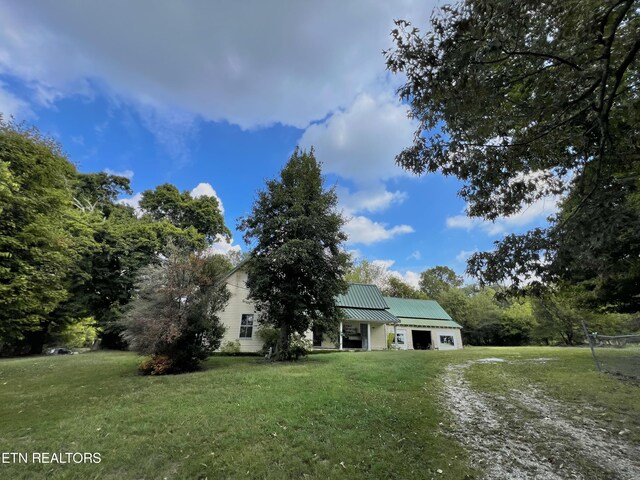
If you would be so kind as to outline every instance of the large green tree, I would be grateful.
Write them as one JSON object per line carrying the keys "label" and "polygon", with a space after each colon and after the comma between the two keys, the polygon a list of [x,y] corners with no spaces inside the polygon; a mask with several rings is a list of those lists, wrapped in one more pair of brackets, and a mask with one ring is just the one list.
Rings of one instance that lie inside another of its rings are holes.
{"label": "large green tree", "polygon": [[[468,271],[486,284],[507,280],[515,292],[525,285],[551,285],[564,279],[590,286],[596,303],[634,311],[640,308],[640,299],[632,286],[640,283],[638,211],[637,197],[640,168],[640,99],[638,53],[640,49],[640,0],[512,0],[467,0],[442,8],[432,16],[431,31],[425,34],[401,20],[392,34],[397,47],[387,53],[388,69],[406,74],[407,81],[399,90],[399,95],[410,104],[410,114],[419,124],[413,144],[398,155],[398,164],[416,173],[437,171],[458,177],[465,183],[459,193],[468,203],[468,214],[491,220],[514,213],[547,196],[562,196],[566,199],[550,226],[521,235],[509,235],[497,244],[495,252],[482,252],[470,257]],[[607,252],[607,261],[597,259],[602,252]],[[621,239],[624,251],[615,247]]]}
{"label": "large green tree", "polygon": [[218,200],[214,197],[205,195],[194,198],[188,190],[180,193],[176,187],[170,184],[163,184],[155,189],[143,191],[140,207],[146,216],[158,221],[166,220],[177,227],[184,229],[193,227],[209,241],[215,241],[217,236],[230,237],[230,232],[225,225]]}
{"label": "large green tree", "polygon": [[76,175],[75,168],[65,157],[59,145],[36,130],[4,121],[0,117],[0,351],[20,353],[23,349],[37,353],[42,349],[40,332],[47,331],[50,320],[49,316],[68,296],[68,283],[73,264],[78,259],[75,247],[78,237],[86,237],[86,230],[77,227],[74,221],[70,184]]}
{"label": "large green tree", "polygon": [[293,334],[303,335],[310,327],[320,324],[336,326],[339,313],[334,300],[337,295],[346,291],[347,284],[344,278],[349,265],[349,256],[340,248],[347,236],[340,230],[345,221],[336,210],[337,198],[334,189],[324,190],[320,164],[316,161],[313,150],[307,152],[296,149],[281,172],[279,179],[268,181],[265,190],[259,192],[250,215],[240,221],[239,228],[245,232],[245,241],[254,243],[251,257],[247,264],[249,296],[256,304],[261,313],[260,322],[276,327],[280,332],[276,352],[277,358],[284,360],[293,358],[296,354],[289,345]]}
{"label": "large green tree", "polygon": [[437,266],[426,270],[421,273],[419,283],[420,289],[427,297],[436,299],[440,297],[448,290],[461,287],[463,284],[463,278],[455,273],[451,268],[444,266]]}
{"label": "large green tree", "polygon": [[176,245],[187,251],[203,250],[218,235],[226,236],[230,233],[224,224],[217,200],[209,197],[192,198],[188,192],[181,194],[173,185],[165,184],[155,189],[143,192],[141,203],[142,216],[132,208],[118,203],[117,199],[121,194],[130,192],[128,179],[102,173],[78,174],[74,190],[74,203],[85,216],[85,222],[90,223],[96,246],[83,256],[81,270],[73,292],[73,304],[94,318],[100,327],[100,336],[103,346],[119,348],[124,346],[121,336],[122,327],[118,321],[134,292],[134,287],[141,269],[149,265],[158,264],[162,255],[166,254],[170,245]]}

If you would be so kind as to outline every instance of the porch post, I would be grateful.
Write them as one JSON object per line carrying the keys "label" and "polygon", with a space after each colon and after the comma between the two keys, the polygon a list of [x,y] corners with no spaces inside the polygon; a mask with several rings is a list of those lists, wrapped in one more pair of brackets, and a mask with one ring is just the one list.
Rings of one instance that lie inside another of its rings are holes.
{"label": "porch post", "polygon": [[369,321],[367,324],[367,351],[371,351],[371,324]]}
{"label": "porch post", "polygon": [[342,321],[340,321],[339,326],[339,350],[341,351],[343,348],[343,339],[342,335],[343,327]]}
{"label": "porch post", "polygon": [[395,322],[393,326],[394,330],[394,342],[393,340],[394,349],[397,349],[397,325]]}

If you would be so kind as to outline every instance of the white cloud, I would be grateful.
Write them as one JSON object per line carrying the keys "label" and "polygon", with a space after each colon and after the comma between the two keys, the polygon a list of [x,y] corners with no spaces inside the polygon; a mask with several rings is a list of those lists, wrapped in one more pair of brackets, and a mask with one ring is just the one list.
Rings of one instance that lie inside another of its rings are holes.
{"label": "white cloud", "polygon": [[337,192],[339,200],[339,205],[346,215],[354,214],[360,212],[370,212],[372,213],[384,211],[392,205],[402,203],[407,199],[407,194],[401,191],[389,192],[381,185],[372,188],[361,190],[352,193],[346,188],[338,186]]}
{"label": "white cloud", "polygon": [[344,231],[348,236],[348,244],[355,244],[359,243],[368,245],[393,238],[398,235],[410,233],[415,231],[410,225],[399,225],[389,228],[383,223],[375,222],[364,216],[354,216],[349,219],[344,227]]}
{"label": "white cloud", "polygon": [[461,263],[466,261],[469,257],[475,253],[479,251],[476,249],[473,250],[461,250],[456,256],[456,261]]}
{"label": "white cloud", "polygon": [[385,270],[385,271],[390,269],[390,267],[396,262],[393,260],[386,260],[376,259],[371,262],[371,264],[376,265],[380,267]]}
{"label": "white cloud", "polygon": [[406,271],[403,273],[397,272],[400,276],[401,279],[411,286],[415,288],[419,288],[420,274],[416,272],[410,271]]}
{"label": "white cloud", "polygon": [[32,117],[33,113],[30,108],[27,102],[19,98],[7,90],[2,82],[0,82],[0,112],[5,120],[8,120],[11,116],[19,120],[25,118]]}
{"label": "white cloud", "polygon": [[32,85],[42,104],[54,102],[60,96],[83,92],[89,95],[96,84],[116,97],[141,105],[161,105],[211,120],[224,120],[248,128],[279,122],[304,128],[312,121],[323,118],[337,108],[347,106],[358,92],[373,91],[386,75],[382,50],[391,46],[390,32],[394,18],[418,19],[418,24],[425,24],[434,2],[430,5],[418,0],[388,1],[355,0],[347,2],[336,0],[309,3],[292,0],[265,2],[261,0],[205,2],[167,2],[114,0],[110,2],[81,2],[63,0],[56,2],[3,2],[0,18],[0,71],[20,78]]}
{"label": "white cloud", "polygon": [[196,198],[203,196],[214,197],[218,201],[220,212],[224,215],[224,209],[222,201],[213,188],[209,183],[199,183],[195,188],[191,190],[191,195]]}
{"label": "white cloud", "polygon": [[477,228],[492,236],[503,234],[514,230],[514,228],[528,225],[552,215],[558,211],[560,198],[558,197],[544,197],[527,206],[517,213],[513,215],[505,217],[500,217],[493,222],[476,218],[472,218],[463,214],[446,218],[446,224],[448,228],[461,228],[469,231]]}
{"label": "white cloud", "polygon": [[458,215],[451,217],[446,217],[446,224],[448,228],[461,228],[469,230],[475,226],[479,221],[478,219],[472,218],[462,214],[463,215]]}
{"label": "white cloud", "polygon": [[234,243],[233,239],[229,241],[221,235],[218,235],[215,242],[210,246],[209,251],[214,254],[219,254],[226,255],[232,252],[241,252],[241,247]]}
{"label": "white cloud", "polygon": [[130,180],[132,179],[134,175],[133,171],[129,169],[121,171],[117,171],[107,168],[103,171],[109,175],[115,176],[119,176],[127,178]]}
{"label": "white cloud", "polygon": [[137,216],[141,216],[142,212],[139,205],[142,198],[142,193],[138,193],[129,198],[123,198],[117,201],[118,203],[132,207],[135,211]]}
{"label": "white cloud", "polygon": [[369,186],[375,185],[384,180],[399,176],[408,175],[408,173],[395,164],[395,156],[405,147],[412,143],[415,126],[407,116],[407,108],[389,96],[372,97],[366,94],[360,94],[347,110],[336,112],[324,122],[311,125],[305,131],[299,143],[304,148],[314,147],[317,159],[322,162],[324,171],[334,173],[343,178],[354,180],[357,184]]}
{"label": "white cloud", "polygon": [[411,286],[415,288],[419,288],[420,274],[409,270],[403,272],[399,270],[392,270],[391,267],[395,264],[395,260],[384,260],[379,259],[371,261],[371,263],[378,266],[382,267],[383,271],[385,275],[393,276],[403,281]]}

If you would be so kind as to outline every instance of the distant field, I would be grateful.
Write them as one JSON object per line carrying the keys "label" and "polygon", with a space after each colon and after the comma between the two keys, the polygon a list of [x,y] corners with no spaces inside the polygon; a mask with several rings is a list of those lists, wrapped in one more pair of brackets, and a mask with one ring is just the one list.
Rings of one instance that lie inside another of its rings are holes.
{"label": "distant field", "polygon": [[[532,477],[550,472],[560,478],[615,478],[634,478],[640,443],[640,387],[596,373],[588,349],[536,348],[469,348],[462,351],[341,353],[314,355],[296,364],[269,364],[256,357],[214,357],[207,362],[205,371],[186,375],[151,378],[136,375],[137,356],[129,353],[103,352],[69,356],[0,360],[0,452],[24,452],[30,455],[28,463],[0,463],[0,479],[71,478],[138,479],[227,478],[445,478],[450,479],[499,478],[501,468],[518,468]],[[100,464],[31,464],[32,452],[100,452]],[[605,465],[588,450],[599,445],[599,449],[618,448],[611,456],[621,467]],[[505,453],[511,444],[525,450],[520,463],[517,451]],[[558,426],[564,429],[568,449],[563,448]],[[578,437],[591,431],[580,448]],[[562,462],[562,455],[574,457]]]}

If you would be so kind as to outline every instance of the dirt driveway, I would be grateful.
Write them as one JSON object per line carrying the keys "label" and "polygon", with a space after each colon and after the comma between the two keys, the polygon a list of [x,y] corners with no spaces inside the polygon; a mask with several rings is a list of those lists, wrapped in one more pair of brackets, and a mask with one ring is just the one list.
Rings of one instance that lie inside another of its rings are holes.
{"label": "dirt driveway", "polygon": [[[640,448],[625,441],[625,430],[613,432],[610,424],[594,420],[595,415],[589,415],[589,406],[579,411],[552,398],[532,386],[518,390],[512,390],[506,395],[487,394],[474,389],[465,378],[465,371],[475,363],[504,364],[504,360],[497,358],[488,358],[448,366],[445,376],[445,397],[454,422],[451,433],[469,450],[472,463],[485,470],[485,479],[582,479],[586,480],[603,479],[610,480],[617,479],[640,480]],[[527,361],[547,362],[548,358]]]}

